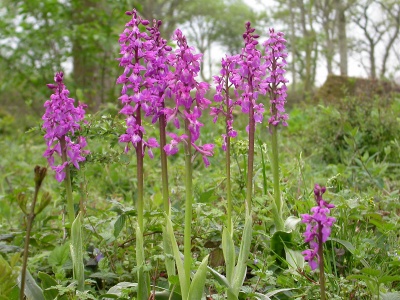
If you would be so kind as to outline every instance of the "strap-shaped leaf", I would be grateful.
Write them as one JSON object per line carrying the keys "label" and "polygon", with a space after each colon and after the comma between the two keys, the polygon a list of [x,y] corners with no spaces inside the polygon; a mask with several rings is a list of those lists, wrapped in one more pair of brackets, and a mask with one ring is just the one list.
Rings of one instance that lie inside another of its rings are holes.
{"label": "strap-shaped leaf", "polygon": [[72,224],[71,231],[71,241],[70,248],[73,265],[73,276],[76,281],[77,279],[77,289],[80,291],[84,291],[84,268],[83,257],[82,230],[81,213],[79,213]]}
{"label": "strap-shaped leaf", "polygon": [[226,269],[226,278],[228,282],[229,282],[231,286],[233,282],[233,277],[235,265],[235,252],[234,243],[231,234],[227,228],[223,228],[222,241],[222,248],[225,261]]}
{"label": "strap-shaped leaf", "polygon": [[136,256],[138,271],[137,269],[138,279],[138,299],[143,300],[147,300],[149,296],[149,290],[148,288],[149,280],[146,280],[146,275],[144,271],[144,264],[145,260],[144,257],[143,236],[142,234],[139,226],[137,226],[136,233]]}
{"label": "strap-shaped leaf", "polygon": [[250,212],[246,216],[245,224],[242,238],[241,242],[239,255],[237,264],[235,268],[235,272],[232,287],[235,295],[237,296],[243,284],[245,278],[247,267],[247,261],[249,256],[252,236],[252,218]]}
{"label": "strap-shaped leaf", "polygon": [[203,260],[194,276],[190,286],[189,292],[189,296],[188,300],[201,300],[203,295],[206,277],[207,274],[208,254]]}
{"label": "strap-shaped leaf", "polygon": [[223,286],[224,286],[229,289],[233,289],[232,288],[230,284],[227,280],[225,276],[221,274],[214,269],[210,267],[208,267],[208,271],[209,270],[211,274],[217,282]]}
{"label": "strap-shaped leaf", "polygon": [[[182,299],[187,300],[188,300],[189,290],[190,287],[186,285],[186,276],[183,263],[181,258],[181,254],[178,248],[178,247],[174,234],[171,220],[168,217],[167,222],[167,233],[169,240],[170,240],[178,272],[179,280],[181,288]],[[188,277],[191,274],[187,274]]]}
{"label": "strap-shaped leaf", "polygon": [[[29,271],[30,270],[26,270],[26,277],[25,288],[24,292],[27,299],[30,300],[45,300],[42,289],[38,286],[34,279]],[[18,279],[19,287],[21,283],[21,276],[19,276]]]}
{"label": "strap-shaped leaf", "polygon": [[166,268],[168,276],[169,277],[176,275],[175,264],[175,262],[169,255],[173,256],[173,251],[171,243],[171,241],[168,237],[166,226],[162,228],[163,234],[163,241],[164,253],[166,254],[165,263]]}

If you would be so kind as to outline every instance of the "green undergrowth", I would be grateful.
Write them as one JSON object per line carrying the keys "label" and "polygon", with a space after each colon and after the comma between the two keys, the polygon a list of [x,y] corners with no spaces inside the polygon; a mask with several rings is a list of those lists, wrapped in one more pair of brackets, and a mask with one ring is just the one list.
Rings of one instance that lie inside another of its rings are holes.
{"label": "green undergrowth", "polygon": [[[379,299],[396,299],[396,291],[400,291],[400,250],[399,235],[400,203],[399,199],[400,127],[400,98],[394,98],[383,105],[377,98],[370,103],[360,103],[350,99],[343,100],[347,109],[342,106],[305,105],[294,107],[290,112],[289,127],[280,129],[281,193],[285,200],[284,215],[300,218],[301,214],[308,213],[314,202],[312,191],[315,182],[327,186],[326,199],[337,206],[331,213],[337,220],[333,227],[331,237],[325,245],[325,264],[328,299]],[[54,178],[54,173],[50,170],[42,188],[51,194],[53,201],[35,220],[32,231],[28,269],[40,287],[49,295],[58,295],[59,299],[99,299],[110,291],[117,291],[118,299],[131,299],[135,294],[137,278],[135,255],[136,210],[132,199],[136,190],[135,160],[123,151],[123,146],[118,143],[118,137],[123,131],[124,121],[115,114],[116,108],[110,107],[89,117],[83,131],[91,153],[79,172],[72,173],[76,211],[81,200],[85,209],[82,226],[85,272],[85,292],[76,293],[76,286],[72,278],[72,263],[65,225],[65,192]],[[253,236],[245,281],[239,299],[255,299],[257,293],[264,295],[282,289],[273,299],[318,299],[318,274],[311,271],[299,253],[308,247],[303,242],[304,225],[300,223],[294,226],[291,240],[279,240],[284,255],[273,252],[273,216],[268,195],[273,191],[268,129],[258,125],[257,134],[253,206]],[[21,264],[17,253],[22,252],[26,222],[16,200],[20,193],[32,195],[33,169],[35,165],[47,166],[47,162],[42,156],[45,146],[39,124],[27,132],[10,119],[2,122],[0,146],[0,261],[0,291],[13,291],[6,294],[0,292],[0,299],[17,299],[16,276]],[[192,252],[198,264],[209,253],[209,266],[221,273],[225,273],[221,242],[223,226],[226,222],[225,204],[224,154],[221,149],[223,126],[207,120],[201,138],[202,143],[216,143],[215,156],[210,159],[211,166],[206,169],[199,158],[195,159],[193,172],[195,201],[192,228]],[[145,220],[144,239],[146,263],[145,268],[149,273],[152,286],[161,290],[177,284],[179,278],[167,278],[164,262],[166,258],[162,244],[163,209],[159,150],[154,150],[154,160],[145,157]],[[234,125],[239,133],[232,146],[233,236],[235,244],[239,246],[244,225],[244,209],[247,149],[246,117],[237,114]],[[172,206],[172,223],[178,243],[182,247],[184,215],[184,158],[179,154],[169,158],[170,199]],[[207,294],[214,299],[224,299],[225,286],[209,274],[206,280]],[[157,136],[157,130],[150,124],[145,124],[147,136]],[[14,127],[5,127],[6,121]]]}

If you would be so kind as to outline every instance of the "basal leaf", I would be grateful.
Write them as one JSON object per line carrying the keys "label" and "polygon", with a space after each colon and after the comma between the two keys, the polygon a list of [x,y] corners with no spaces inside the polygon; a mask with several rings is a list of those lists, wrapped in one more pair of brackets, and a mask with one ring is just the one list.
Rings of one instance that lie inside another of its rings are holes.
{"label": "basal leaf", "polygon": [[194,276],[190,286],[189,293],[189,298],[187,299],[194,300],[201,300],[204,292],[204,289],[207,271],[208,258],[208,254],[203,260]]}

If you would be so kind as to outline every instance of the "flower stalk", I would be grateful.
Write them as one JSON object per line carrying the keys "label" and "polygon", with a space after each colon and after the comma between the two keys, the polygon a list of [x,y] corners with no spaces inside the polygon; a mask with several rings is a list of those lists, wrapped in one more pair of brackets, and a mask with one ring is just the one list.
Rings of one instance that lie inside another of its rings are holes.
{"label": "flower stalk", "polygon": [[[214,144],[207,144],[199,145],[198,141],[200,137],[200,129],[203,125],[199,120],[203,110],[207,108],[210,103],[204,96],[210,85],[204,82],[199,82],[195,79],[200,71],[200,61],[203,54],[193,54],[194,48],[188,46],[186,38],[178,28],[174,33],[173,39],[177,41],[178,48],[168,58],[168,62],[174,71],[169,73],[167,77],[168,85],[168,96],[174,100],[175,104],[173,108],[165,108],[164,111],[167,122],[172,121],[176,129],[180,129],[180,125],[183,120],[184,134],[180,135],[173,133],[167,133],[172,139],[170,143],[164,146],[163,149],[167,155],[175,155],[178,151],[178,144],[182,142],[184,146],[185,164],[185,216],[184,239],[184,259],[182,264],[179,251],[173,232],[172,224],[170,218],[167,218],[167,229],[166,234],[171,245],[174,255],[179,278],[182,296],[183,300],[200,300],[202,296],[202,292],[205,282],[207,268],[208,256],[204,258],[191,282],[192,252],[191,254],[192,242],[191,229],[192,223],[192,208],[194,199],[192,178],[193,160],[196,154],[200,154],[206,167],[210,165],[208,157],[213,155]],[[195,96],[192,96],[192,91],[195,91]]]}
{"label": "flower stalk", "polygon": [[[67,204],[67,212],[69,221],[71,226],[75,219],[75,214],[72,190],[72,185],[70,173],[70,164],[79,170],[79,163],[85,161],[85,156],[91,152],[82,149],[87,145],[84,137],[78,135],[76,143],[71,139],[81,128],[79,123],[84,119],[85,109],[86,105],[80,103],[76,108],[74,105],[74,99],[68,97],[70,92],[63,83],[63,72],[57,72],[54,78],[55,84],[47,84],[47,87],[55,92],[51,95],[50,100],[45,102],[44,106],[46,110],[42,118],[44,120],[43,127],[46,131],[45,137],[47,148],[43,155],[47,159],[50,166],[56,173],[56,179],[60,182],[65,181]],[[61,158],[61,165],[55,165],[54,153],[57,153]]]}
{"label": "flower stalk", "polygon": [[232,213],[233,208],[232,205],[231,177],[231,163],[230,158],[231,148],[230,150],[231,139],[230,135],[232,130],[230,125],[231,118],[231,114],[229,108],[230,108],[229,89],[229,81],[227,76],[225,79],[225,103],[227,110],[225,121],[226,127],[225,138],[226,136],[226,151],[225,155],[226,171],[226,176],[227,184],[226,182],[227,202],[227,229],[231,235],[233,234]]}
{"label": "flower stalk", "polygon": [[185,147],[185,197],[185,216],[184,239],[184,268],[186,276],[186,285],[189,286],[190,284],[190,277],[192,260],[191,247],[191,240],[192,212],[193,200],[192,163],[191,133],[189,129],[189,121],[185,119],[185,132],[187,136]]}
{"label": "flower stalk", "polygon": [[67,208],[67,212],[70,224],[71,224],[71,226],[75,219],[75,213],[73,197],[72,189],[72,185],[69,166],[67,162],[67,154],[66,147],[65,136],[60,137],[60,144],[62,156],[62,164],[66,163],[65,168],[65,178],[64,183],[66,191]]}
{"label": "flower stalk", "polygon": [[282,213],[283,204],[281,196],[280,187],[279,162],[278,135],[277,125],[281,124],[287,126],[288,115],[283,112],[285,112],[286,94],[287,89],[286,84],[288,81],[284,76],[287,56],[284,35],[282,32],[275,33],[274,29],[270,29],[270,37],[263,45],[265,48],[265,53],[266,67],[269,74],[265,81],[266,88],[270,97],[270,111],[271,115],[268,121],[269,125],[269,129],[271,136],[271,143],[272,155],[271,160],[273,176],[274,202],[273,207],[275,219],[275,226],[278,231],[284,230],[283,216]]}

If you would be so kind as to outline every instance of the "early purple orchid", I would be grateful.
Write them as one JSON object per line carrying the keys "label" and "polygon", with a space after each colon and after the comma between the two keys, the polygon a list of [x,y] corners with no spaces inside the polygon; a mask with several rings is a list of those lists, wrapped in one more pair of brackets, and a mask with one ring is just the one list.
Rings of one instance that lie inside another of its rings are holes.
{"label": "early purple orchid", "polygon": [[119,41],[121,49],[120,53],[122,57],[118,59],[120,67],[124,67],[124,72],[117,80],[117,84],[122,84],[121,96],[119,98],[124,106],[119,112],[127,116],[126,122],[127,128],[126,133],[120,136],[119,142],[126,143],[125,152],[130,150],[129,145],[133,145],[137,152],[144,153],[146,148],[150,157],[153,157],[151,148],[160,147],[155,138],[151,138],[146,141],[143,137],[145,130],[142,125],[142,117],[141,112],[143,111],[146,116],[153,116],[152,123],[157,120],[163,108],[164,95],[164,91],[167,85],[164,78],[168,72],[168,68],[165,63],[166,61],[166,52],[171,51],[171,47],[166,45],[166,41],[161,38],[159,32],[160,21],[154,23],[154,27],[145,27],[150,33],[140,31],[139,25],[148,26],[150,22],[141,18],[134,9],[132,12],[126,12],[133,17],[126,25],[124,32],[120,36]]}
{"label": "early purple orchid", "polygon": [[[168,58],[169,63],[175,71],[170,73],[167,77],[169,89],[166,94],[175,100],[175,107],[164,109],[167,121],[171,121],[178,130],[180,127],[180,118],[188,129],[188,134],[184,135],[188,140],[190,135],[190,142],[194,149],[201,155],[206,166],[209,165],[208,157],[213,155],[214,144],[208,144],[201,146],[196,143],[200,137],[200,129],[203,125],[199,120],[203,110],[207,108],[211,102],[204,97],[209,88],[209,84],[205,82],[199,82],[195,79],[200,71],[200,61],[203,54],[194,54],[194,48],[188,46],[186,38],[178,28],[174,34],[173,39],[177,41],[178,47]],[[169,156],[177,152],[176,145],[180,142],[185,140],[181,137],[175,136],[169,145],[165,145],[164,149]],[[190,94],[194,89],[195,95]]]}
{"label": "early purple orchid", "polygon": [[[75,142],[71,139],[80,128],[80,123],[84,118],[86,105],[81,103],[76,108],[74,105],[74,99],[69,97],[69,92],[63,82],[63,72],[57,72],[54,78],[55,84],[47,84],[47,87],[54,92],[44,105],[46,109],[45,113],[42,118],[44,121],[42,128],[46,130],[44,137],[46,141],[47,148],[43,155],[47,159],[50,166],[56,173],[55,177],[60,183],[66,178],[65,167],[71,164],[79,170],[79,163],[85,161],[85,156],[91,151],[83,150],[87,145],[85,138],[80,135]],[[61,158],[65,152],[65,157],[61,165],[55,165],[54,153],[57,153]]]}
{"label": "early purple orchid", "polygon": [[283,112],[285,112],[286,94],[287,89],[286,84],[289,81],[284,77],[285,71],[284,67],[287,65],[286,59],[287,55],[284,36],[282,32],[275,33],[273,27],[270,31],[270,38],[262,44],[265,48],[265,54],[266,65],[269,75],[263,83],[263,87],[266,88],[270,96],[270,103],[271,105],[270,110],[271,116],[268,121],[270,125],[275,126],[281,123],[283,126],[287,126],[288,115]]}
{"label": "early purple orchid", "polygon": [[319,250],[322,249],[323,245],[327,240],[331,232],[331,228],[333,224],[336,220],[334,217],[328,217],[329,212],[330,214],[330,209],[334,208],[335,206],[326,202],[322,197],[326,190],[327,189],[316,184],[314,188],[314,192],[315,198],[317,205],[311,209],[312,215],[306,214],[301,214],[302,222],[307,224],[306,230],[307,231],[303,234],[305,238],[305,242],[310,244],[311,249],[306,250],[302,252],[305,258],[309,263],[312,270],[315,270],[318,266],[320,262]]}
{"label": "early purple orchid", "polygon": [[235,106],[238,105],[237,102],[230,98],[229,91],[230,87],[234,86],[234,93],[237,94],[238,92],[233,82],[234,78],[238,71],[237,66],[238,61],[240,58],[238,54],[234,56],[227,56],[223,58],[221,62],[222,68],[220,72],[220,76],[214,76],[214,81],[216,84],[216,93],[214,96],[214,101],[220,104],[219,105],[211,108],[210,115],[214,116],[213,121],[215,123],[220,115],[225,116],[226,128],[225,134],[222,134],[223,141],[222,145],[222,149],[227,152],[227,138],[228,136],[233,138],[237,136],[237,131],[233,129],[233,111]]}

